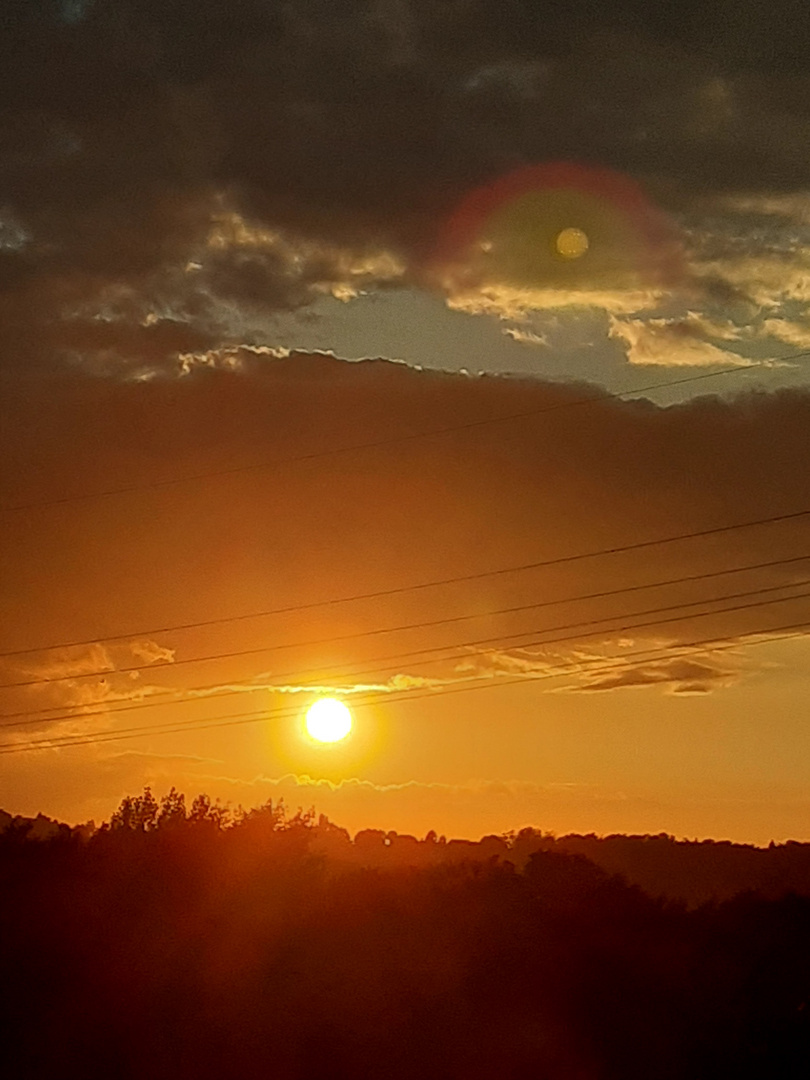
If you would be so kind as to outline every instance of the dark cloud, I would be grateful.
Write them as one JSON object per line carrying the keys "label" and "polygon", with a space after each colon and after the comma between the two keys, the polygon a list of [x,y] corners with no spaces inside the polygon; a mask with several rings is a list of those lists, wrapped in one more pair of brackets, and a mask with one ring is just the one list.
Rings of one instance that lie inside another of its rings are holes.
{"label": "dark cloud", "polygon": [[[440,5],[414,0],[313,0],[282,6],[250,0],[115,0],[102,4],[19,0],[6,5],[0,57],[0,298],[5,313],[4,360],[54,353],[49,327],[113,286],[136,289],[147,307],[163,298],[193,321],[212,295],[227,303],[260,303],[278,310],[308,304],[322,287],[345,287],[345,266],[385,253],[403,267],[404,280],[419,281],[439,223],[466,190],[518,164],[559,159],[590,160],[640,176],[661,204],[674,210],[699,196],[732,190],[793,191],[807,185],[810,118],[804,62],[810,31],[805,8],[794,1],[679,5],[671,10],[627,0],[620,3],[538,4],[531,0],[464,0]],[[222,199],[253,228],[272,229],[307,248],[306,269],[290,274],[290,261],[233,247],[206,258],[208,236]],[[197,279],[180,274],[189,260],[200,260],[205,270]],[[130,334],[122,317],[109,330]]]}
{"label": "dark cloud", "polygon": [[[680,610],[677,606],[800,581],[810,576],[806,562],[573,603],[570,597],[804,555],[810,526],[807,518],[631,552],[352,605],[304,611],[269,621],[243,622],[183,636],[145,635],[156,627],[370,592],[545,560],[810,508],[806,455],[810,396],[802,391],[744,395],[730,402],[708,397],[665,409],[644,400],[558,408],[591,392],[586,386],[564,387],[519,379],[439,375],[380,361],[349,364],[323,355],[268,359],[244,350],[195,367],[183,378],[125,382],[75,376],[5,376],[2,396],[3,506],[132,486],[130,493],[4,513],[4,649],[132,632],[185,656],[318,640],[326,645],[244,658],[212,672],[172,665],[170,677],[197,685],[270,671],[286,684],[317,667],[321,679],[347,663],[367,671],[380,656],[486,639],[503,651],[536,642],[537,664],[578,659],[580,645],[629,657],[628,647],[666,651],[622,681],[661,683],[681,689],[717,685],[734,664],[694,656],[668,666],[666,648],[706,637],[729,638],[808,618],[807,599],[699,617],[706,610],[748,603],[746,598]],[[333,450],[535,409],[542,415],[344,453]],[[477,616],[454,624],[349,641],[340,638],[368,630],[458,616]],[[396,660],[376,675],[454,676],[453,666]],[[572,627],[567,645],[540,646],[551,628]],[[492,610],[558,600],[567,602],[500,616]],[[182,476],[198,478],[164,487],[161,482]],[[669,605],[677,609],[658,616],[644,612]]]}

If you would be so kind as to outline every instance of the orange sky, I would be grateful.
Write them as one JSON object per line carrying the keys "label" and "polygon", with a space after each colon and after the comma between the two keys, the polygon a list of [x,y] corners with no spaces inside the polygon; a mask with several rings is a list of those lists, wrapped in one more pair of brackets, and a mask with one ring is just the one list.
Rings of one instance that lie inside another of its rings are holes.
{"label": "orange sky", "polygon": [[[251,804],[282,794],[294,807],[314,804],[340,824],[473,836],[513,828],[650,831],[762,841],[808,837],[805,624],[809,586],[810,119],[806,32],[756,0],[717,5],[595,4],[299,0],[294,4],[110,3],[15,4],[0,42],[0,726],[0,809],[97,821],[146,783]],[[344,745],[317,752],[297,735],[304,708],[320,692],[353,702],[356,731]]]}
{"label": "orange sky", "polygon": [[[6,657],[2,682],[34,683],[2,692],[3,713],[35,713],[3,739],[8,748],[47,737],[102,737],[146,727],[137,737],[3,755],[0,766],[6,809],[76,820],[106,817],[122,795],[149,783],[251,804],[282,794],[293,805],[313,805],[350,829],[371,826],[472,836],[531,824],[557,831],[658,831],[759,841],[807,836],[802,764],[809,746],[802,715],[808,656],[803,639],[743,646],[739,636],[802,621],[809,576],[806,518],[511,573],[496,571],[810,508],[807,475],[793,466],[806,447],[810,399],[798,390],[722,401],[705,397],[663,410],[645,401],[572,405],[588,388],[421,372],[385,363],[350,364],[318,356],[256,362],[246,353],[241,371],[200,371],[183,379],[132,382],[8,378],[3,426],[10,434],[4,506],[29,506],[5,515],[3,652],[78,640],[96,644]],[[300,715],[314,696],[311,685],[355,701],[355,732],[344,744],[315,749],[300,737]],[[537,415],[398,442],[397,437],[535,410]],[[265,714],[258,722],[200,726],[247,713]],[[684,653],[684,644],[724,638],[720,648]],[[716,576],[717,571],[790,559],[777,566]],[[237,620],[182,631],[163,628],[232,617]],[[320,602],[382,591],[388,596],[317,606]],[[148,727],[189,723],[191,730],[153,735]],[[136,490],[85,500],[73,495],[130,487]],[[472,580],[414,590],[410,586],[473,575]],[[332,452],[359,442],[384,444],[348,453]],[[244,615],[289,607],[301,609],[253,619]],[[199,474],[204,476],[159,488],[148,485]],[[701,580],[636,588],[701,574]],[[574,603],[572,597],[632,589]]]}

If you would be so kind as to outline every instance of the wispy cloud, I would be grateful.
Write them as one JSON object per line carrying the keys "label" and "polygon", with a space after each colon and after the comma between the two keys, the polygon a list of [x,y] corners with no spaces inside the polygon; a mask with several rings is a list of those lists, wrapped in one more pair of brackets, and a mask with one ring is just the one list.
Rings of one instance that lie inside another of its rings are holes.
{"label": "wispy cloud", "polygon": [[739,681],[742,673],[726,665],[714,664],[706,660],[696,660],[685,657],[676,657],[653,662],[627,666],[613,674],[584,674],[582,684],[577,688],[581,692],[607,691],[633,687],[661,686],[673,694],[707,694],[715,690],[727,688]]}
{"label": "wispy cloud", "polygon": [[443,686],[462,680],[444,677],[402,673],[397,673],[382,681],[351,681],[351,677],[341,680],[323,681],[316,683],[296,683],[274,682],[271,675],[265,674],[243,682],[227,682],[202,689],[191,689],[180,693],[189,698],[207,698],[225,693],[246,694],[261,692],[271,694],[294,695],[356,695],[368,693],[392,693]]}
{"label": "wispy cloud", "polygon": [[517,343],[540,347],[548,347],[549,343],[548,339],[545,335],[515,327],[506,327],[503,332],[506,336],[510,337]]}
{"label": "wispy cloud", "polygon": [[609,335],[624,345],[628,361],[633,365],[684,366],[750,366],[755,362],[729,350],[721,348],[702,336],[701,331],[710,327],[693,316],[689,318],[670,320],[661,318],[641,319],[622,319],[611,317]]}
{"label": "wispy cloud", "polygon": [[140,641],[135,641],[131,642],[129,648],[134,656],[148,664],[152,664],[161,661],[170,663],[174,661],[176,650],[167,648],[158,644],[151,640],[148,639]]}
{"label": "wispy cloud", "polygon": [[29,658],[14,661],[13,668],[24,675],[33,679],[52,680],[68,680],[100,672],[113,671],[116,667],[109,648],[100,643],[82,647],[51,650],[42,658]]}

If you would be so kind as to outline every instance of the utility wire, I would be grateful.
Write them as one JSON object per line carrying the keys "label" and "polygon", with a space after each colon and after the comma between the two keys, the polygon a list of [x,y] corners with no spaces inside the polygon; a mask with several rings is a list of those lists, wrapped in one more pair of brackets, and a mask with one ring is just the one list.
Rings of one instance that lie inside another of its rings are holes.
{"label": "utility wire", "polygon": [[[342,635],[335,635],[321,639],[282,643],[277,645],[235,650],[199,657],[189,657],[164,665],[173,669],[189,664],[223,660],[300,648],[308,648],[345,642],[384,634],[428,628],[437,624],[427,621]],[[760,595],[810,583],[810,579],[804,579],[791,584],[783,584],[685,603],[651,608],[598,619],[564,624],[543,630],[525,631],[520,633],[477,640],[469,643],[474,646],[524,637],[528,634],[589,627],[601,623],[618,619],[658,613],[755,595]],[[32,679],[0,684],[0,689],[7,689],[59,683],[80,679],[141,671],[144,665],[140,663],[115,669],[105,669],[62,676]],[[798,594],[799,597],[810,594]],[[720,610],[737,610],[733,608]]]}
{"label": "utility wire", "polygon": [[[573,636],[566,636],[538,641],[522,642],[511,647],[524,649],[581,640],[582,637],[590,637],[603,633],[625,633],[629,630],[672,622],[695,618],[704,618],[732,611],[745,610],[801,599],[810,596],[809,592],[771,600],[733,606],[705,612],[697,612],[665,619],[656,619],[649,622],[632,623],[619,627],[606,627]],[[561,628],[550,627],[545,630],[533,631],[525,631],[519,634],[473,642],[444,645],[412,653],[396,654],[390,657],[373,658],[368,662],[373,663],[385,659],[392,660],[461,648],[466,650],[474,646],[492,643],[502,643],[515,637],[525,637],[533,633],[548,633]],[[38,716],[34,719],[1,725],[0,727],[13,727],[45,722],[54,723],[61,720],[78,719],[111,712],[121,712],[150,707],[162,707],[150,700],[136,703],[114,709],[102,709],[81,713],[72,712],[66,715],[47,717]],[[262,690],[273,691],[275,687],[271,686],[260,686],[237,690],[227,690],[198,697],[188,697],[163,704],[185,704],[194,700],[207,700],[213,697],[221,697]],[[326,676],[322,678],[347,678],[351,675],[355,678],[366,678],[389,669],[389,663],[385,668],[366,669],[356,673],[348,672]],[[422,661],[426,663],[447,662],[469,656],[469,652],[465,651],[457,655],[439,656]],[[272,676],[276,679],[288,676],[304,676],[321,669],[310,669],[310,671],[295,670],[291,672],[278,673]],[[707,603],[715,603],[730,596],[714,600],[696,601],[692,604],[674,605],[660,610],[670,610]],[[627,616],[617,615],[584,623],[571,625],[588,627],[598,622],[613,621]],[[769,589],[736,594],[741,596],[752,595],[775,590]],[[198,693],[206,688],[198,688],[180,692],[187,694]],[[791,587],[789,586],[777,586],[776,590]],[[642,653],[651,651],[642,649]],[[27,715],[23,713],[15,715]]]}
{"label": "utility wire", "polygon": [[[40,749],[57,749],[140,737],[144,735],[172,734],[263,721],[286,719],[300,715],[300,706],[271,712],[266,709],[203,720],[191,721],[173,727],[154,725],[91,736],[66,736],[21,743],[0,744],[0,754],[28,752]],[[726,637],[701,639],[686,644],[677,655],[696,655],[695,650],[702,646],[712,646],[704,651],[717,652],[735,648],[805,637],[810,626],[810,620],[806,619],[799,622],[750,630],[732,643]],[[352,704],[366,705],[378,701],[399,702],[513,685],[559,677],[559,673],[546,671],[539,675],[512,677],[498,680],[476,681],[471,685],[444,687],[423,692],[380,692],[353,699]],[[626,670],[636,665],[631,653],[606,666],[605,671]],[[742,638],[769,635],[760,641],[743,641]],[[578,689],[580,684],[570,684],[567,688]],[[774,631],[795,631],[789,633],[775,634]],[[597,669],[586,674],[599,673]]]}
{"label": "utility wire", "polygon": [[[586,600],[606,598],[649,589],[660,588],[739,573],[769,568],[804,561],[810,558],[809,554],[782,559],[673,578],[597,592],[582,594],[513,607],[497,609],[425,622],[419,626],[436,626],[555,606],[559,606]],[[26,724],[39,722],[43,719],[67,719],[71,715],[50,717],[46,714],[62,713],[66,706],[54,706],[34,711],[26,710],[14,713],[0,713],[0,726],[13,726],[1,722],[22,717],[33,717],[36,713],[37,719],[25,720]],[[168,690],[152,694],[148,703],[141,703],[138,707],[152,705],[155,698],[174,695],[178,691]],[[190,688],[187,692],[214,690],[221,685],[221,681],[207,686]],[[365,632],[369,635],[411,628],[411,626]],[[790,582],[773,589],[794,587],[803,582]],[[106,707],[98,712],[122,711],[126,710]],[[442,649],[460,647],[463,643],[456,646],[442,646],[430,651]],[[397,654],[396,658],[407,658],[408,654]],[[95,715],[84,711],[81,716]],[[611,620],[613,616],[605,616],[604,621]],[[77,705],[76,709],[86,707]],[[126,709],[137,707],[129,705]]]}
{"label": "utility wire", "polygon": [[[363,593],[300,605],[294,605],[234,616],[151,628],[131,633],[100,638],[83,639],[0,652],[0,659],[44,651],[114,642],[132,638],[206,627],[273,615],[293,613],[323,607],[405,594],[442,586],[462,583],[560,565],[678,542],[796,519],[810,515],[810,508],[798,511],[644,541],[491,570],[433,580],[426,582]],[[0,690],[5,686],[32,685],[33,684],[0,684]],[[106,673],[99,671],[88,675]]]}
{"label": "utility wire", "polygon": [[[693,376],[652,384],[626,391],[604,393],[557,403],[540,408],[472,421],[424,432],[408,433],[343,447],[333,447],[325,450],[223,469],[206,471],[179,477],[107,489],[102,491],[82,493],[0,507],[0,513],[11,513],[95,499],[129,494],[140,491],[155,490],[207,479],[244,473],[295,463],[300,463],[343,454],[423,439],[539,415],[558,410],[610,400],[620,400],[633,395],[696,382],[728,374],[738,374],[767,365],[761,361],[746,365],[739,365]],[[781,359],[788,361],[810,355],[810,349]]]}

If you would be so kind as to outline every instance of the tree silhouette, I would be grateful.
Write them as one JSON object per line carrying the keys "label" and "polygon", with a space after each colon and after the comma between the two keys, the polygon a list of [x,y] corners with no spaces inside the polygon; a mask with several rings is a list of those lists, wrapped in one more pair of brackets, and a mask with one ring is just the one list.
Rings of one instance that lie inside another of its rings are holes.
{"label": "tree silhouette", "polygon": [[124,798],[118,808],[113,814],[110,821],[110,829],[114,831],[124,830],[141,833],[150,831],[156,827],[159,813],[159,806],[152,793],[150,787],[146,786],[141,796],[128,796]]}
{"label": "tree silhouette", "polygon": [[178,793],[173,786],[168,793],[161,798],[159,811],[156,824],[158,828],[163,829],[183,824],[187,819],[185,800],[184,794]]}

